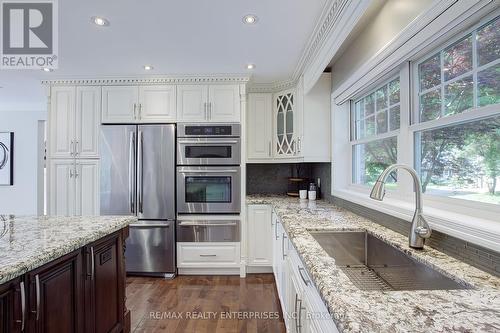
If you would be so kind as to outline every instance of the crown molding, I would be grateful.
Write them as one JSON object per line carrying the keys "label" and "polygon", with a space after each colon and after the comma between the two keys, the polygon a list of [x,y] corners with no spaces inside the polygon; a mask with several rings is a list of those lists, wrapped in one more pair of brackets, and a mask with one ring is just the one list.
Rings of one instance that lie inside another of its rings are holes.
{"label": "crown molding", "polygon": [[326,67],[333,57],[338,51],[348,35],[368,8],[371,0],[327,0],[323,8],[322,13],[301,55],[294,71],[289,79],[267,83],[250,83],[248,88],[250,92],[274,92],[294,87],[302,76],[304,76],[304,88],[305,92],[309,91],[314,85]]}
{"label": "crown molding", "polygon": [[226,83],[233,84],[247,84],[250,80],[250,76],[244,75],[177,75],[173,76],[158,76],[146,78],[136,77],[116,77],[94,78],[65,78],[49,80],[43,80],[42,85],[147,85],[170,84],[222,84]]}

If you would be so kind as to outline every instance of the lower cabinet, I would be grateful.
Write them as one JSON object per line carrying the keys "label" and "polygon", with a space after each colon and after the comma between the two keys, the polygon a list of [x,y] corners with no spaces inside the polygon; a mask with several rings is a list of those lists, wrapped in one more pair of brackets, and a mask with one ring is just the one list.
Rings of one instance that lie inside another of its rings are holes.
{"label": "lower cabinet", "polygon": [[248,266],[258,266],[271,267],[273,261],[272,240],[271,236],[273,231],[271,214],[272,208],[268,205],[248,205],[247,213],[248,239]]}
{"label": "lower cabinet", "polygon": [[240,242],[177,242],[177,260],[178,274],[185,275],[214,274],[228,275],[240,274]]}
{"label": "lower cabinet", "polygon": [[33,333],[44,332],[50,333],[87,332],[92,333],[129,332],[129,316],[125,306],[125,276],[123,252],[124,239],[128,236],[128,227],[115,233],[44,265],[0,286],[0,333],[27,332]]}
{"label": "lower cabinet", "polygon": [[82,276],[82,252],[78,250],[26,274],[28,298],[27,297],[29,319],[28,324],[30,332],[83,332],[83,318],[84,313],[83,308],[84,292]]}
{"label": "lower cabinet", "polygon": [[23,318],[21,304],[21,286],[25,284],[18,278],[0,286],[0,333],[15,332],[21,332],[26,325],[26,319],[23,323]]}
{"label": "lower cabinet", "polygon": [[292,333],[338,333],[337,328],[328,311],[320,295],[309,276],[306,269],[283,227],[278,216],[273,211],[272,216],[272,225],[274,229],[273,238],[273,269],[287,332]]}

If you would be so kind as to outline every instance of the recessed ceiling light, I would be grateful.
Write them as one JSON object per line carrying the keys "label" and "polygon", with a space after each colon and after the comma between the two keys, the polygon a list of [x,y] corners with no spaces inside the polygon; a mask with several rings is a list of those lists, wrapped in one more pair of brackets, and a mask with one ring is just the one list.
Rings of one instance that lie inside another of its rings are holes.
{"label": "recessed ceiling light", "polygon": [[148,71],[153,69],[153,66],[149,65],[144,65],[144,70]]}
{"label": "recessed ceiling light", "polygon": [[243,22],[246,24],[250,24],[248,25],[254,24],[258,21],[258,17],[252,14],[250,14],[243,17]]}
{"label": "recessed ceiling light", "polygon": [[41,69],[45,72],[51,72],[54,70],[50,68],[45,67]]}
{"label": "recessed ceiling light", "polygon": [[109,26],[109,21],[105,18],[96,16],[91,18],[93,23],[99,26]]}
{"label": "recessed ceiling light", "polygon": [[255,69],[256,65],[255,67],[255,64],[247,64],[246,67],[248,70],[252,70]]}

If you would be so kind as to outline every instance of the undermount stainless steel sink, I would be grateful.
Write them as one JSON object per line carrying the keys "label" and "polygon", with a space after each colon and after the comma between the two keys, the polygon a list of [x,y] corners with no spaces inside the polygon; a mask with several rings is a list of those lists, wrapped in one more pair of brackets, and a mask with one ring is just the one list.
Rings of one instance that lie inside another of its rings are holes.
{"label": "undermount stainless steel sink", "polygon": [[359,289],[366,290],[437,290],[472,289],[470,285],[459,283],[428,266],[417,261],[398,249],[366,232],[310,232],[328,254],[335,259],[336,263]]}

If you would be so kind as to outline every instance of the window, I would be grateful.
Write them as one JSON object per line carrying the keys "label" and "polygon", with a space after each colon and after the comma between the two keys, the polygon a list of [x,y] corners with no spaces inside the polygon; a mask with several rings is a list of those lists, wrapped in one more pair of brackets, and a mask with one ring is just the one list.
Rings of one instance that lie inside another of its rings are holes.
{"label": "window", "polygon": [[[353,184],[372,185],[380,173],[389,165],[397,162],[397,145],[396,132],[400,127],[400,79],[398,77],[379,87],[354,103],[354,109],[351,115],[351,138],[353,157]],[[392,182],[396,181],[395,175]]]}
{"label": "window", "polygon": [[418,64],[418,115],[416,119],[420,122],[430,121],[457,114],[475,108],[500,103],[500,90],[498,84],[500,76],[500,19],[497,17],[492,21],[470,32],[451,45],[437,52]]}
{"label": "window", "polygon": [[452,44],[427,57],[416,65],[416,79],[418,111],[417,124],[410,128],[414,128],[415,159],[414,164],[421,177],[424,192],[432,195],[476,201],[500,205],[500,59],[500,16],[468,32]]}

